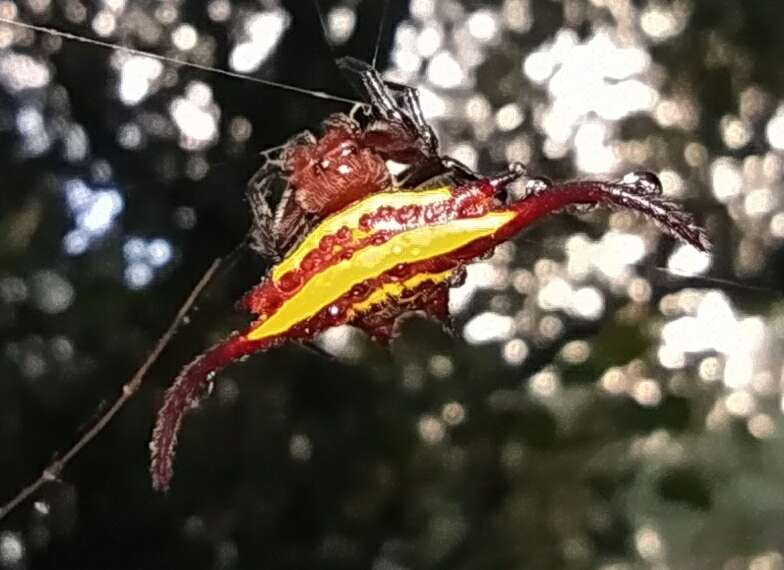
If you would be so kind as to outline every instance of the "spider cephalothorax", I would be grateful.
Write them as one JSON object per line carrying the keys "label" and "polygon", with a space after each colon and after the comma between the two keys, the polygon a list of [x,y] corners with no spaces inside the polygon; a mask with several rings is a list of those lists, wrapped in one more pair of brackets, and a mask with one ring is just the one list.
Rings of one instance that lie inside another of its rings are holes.
{"label": "spider cephalothorax", "polygon": [[[438,152],[437,139],[421,115],[415,90],[383,83],[375,71],[351,59],[342,65],[357,73],[372,104],[364,124],[342,115],[326,120],[324,134],[318,139],[307,133],[294,138],[269,159],[250,184],[249,200],[255,217],[251,234],[255,248],[278,260],[265,277],[246,296],[242,305],[256,317],[249,327],[209,349],[186,366],[169,389],[157,419],[151,444],[153,485],[164,490],[173,474],[173,454],[183,414],[205,394],[215,372],[238,358],[291,341],[307,342],[331,326],[350,324],[367,332],[373,339],[386,344],[393,338],[400,318],[417,311],[443,322],[448,321],[448,292],[466,266],[541,217],[572,205],[606,205],[640,212],[675,237],[703,250],[709,246],[704,232],[681,207],[662,198],[660,181],[651,173],[633,173],[613,182],[586,180],[554,185],[532,178],[522,198],[506,200],[506,188],[511,182],[526,177],[526,168],[516,163],[500,175],[483,177]],[[266,201],[273,183],[286,185],[275,215]],[[395,179],[385,167],[387,159],[401,162],[408,167]]]}
{"label": "spider cephalothorax", "polygon": [[[439,176],[451,175],[450,182],[472,179],[476,176],[458,161],[439,155],[438,142],[432,129],[422,115],[416,90],[407,86],[383,82],[375,70],[354,59],[344,58],[338,65],[359,78],[364,93],[371,99],[371,104],[358,107],[349,115],[336,113],[322,122],[322,133],[319,138],[308,131],[298,134],[285,144],[263,154],[264,164],[250,181],[248,196],[254,221],[251,237],[252,247],[261,254],[279,260],[320,220],[352,202],[394,186],[416,187]],[[275,185],[284,185],[281,198],[274,212],[268,204]],[[393,177],[386,165],[390,160],[407,167],[398,177]]]}
{"label": "spider cephalothorax", "polygon": [[319,140],[295,144],[285,149],[282,156],[283,169],[287,176],[288,182],[294,189],[294,199],[299,207],[307,213],[323,216],[336,212],[352,202],[391,185],[391,177],[383,157],[372,147],[366,144],[360,124],[344,115],[337,115],[324,122],[325,133]]}

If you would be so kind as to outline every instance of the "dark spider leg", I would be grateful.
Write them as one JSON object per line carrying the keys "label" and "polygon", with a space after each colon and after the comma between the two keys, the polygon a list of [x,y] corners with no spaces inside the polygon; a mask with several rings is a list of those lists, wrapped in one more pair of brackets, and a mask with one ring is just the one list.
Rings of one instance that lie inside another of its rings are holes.
{"label": "dark spider leg", "polygon": [[[284,143],[267,149],[258,153],[269,160],[270,154],[275,153],[280,155],[290,147],[300,145],[315,145],[317,142],[317,137],[309,130],[305,130],[294,135]],[[275,161],[282,166],[282,161],[275,159],[270,159]]]}
{"label": "dark spider leg", "polygon": [[252,220],[248,235],[250,248],[261,256],[274,260],[279,259],[279,253],[275,245],[273,226],[274,215],[267,199],[270,187],[278,173],[268,162],[259,170],[249,182],[246,194],[250,208]]}
{"label": "dark spider leg", "polygon": [[[269,199],[272,192],[272,187],[277,178],[281,176],[282,162],[280,155],[292,145],[309,144],[315,144],[316,140],[313,134],[304,130],[285,144],[270,148],[260,153],[263,158],[263,162],[261,166],[249,181],[246,190],[246,196],[251,209],[252,223],[248,235],[250,248],[261,256],[276,261],[280,259],[285,252],[278,247],[279,236],[277,231],[278,219],[269,204]],[[278,213],[285,211],[288,201],[294,199],[288,187],[281,198],[281,207],[277,209]]]}
{"label": "dark spider leg", "polygon": [[[415,88],[397,83],[384,81],[376,69],[359,60],[349,57],[339,60],[338,65],[353,76],[357,76],[374,109],[379,113],[384,120],[396,122],[413,131],[418,141],[423,141],[422,145],[416,145],[421,158],[406,168],[396,180],[397,186],[414,187],[439,183],[457,184],[480,179],[479,175],[469,168],[453,158],[441,156],[438,151],[438,140],[433,130],[426,120],[422,111],[418,93]],[[402,104],[398,103],[390,94],[390,90],[401,93]]]}
{"label": "dark spider leg", "polygon": [[349,118],[357,122],[357,116],[361,111],[366,118],[372,116],[372,107],[368,104],[363,103],[359,103],[354,105],[348,114]]}
{"label": "dark spider leg", "polygon": [[[443,184],[453,185],[466,183],[480,179],[480,175],[456,159],[438,154],[439,143],[434,131],[425,118],[420,103],[418,91],[413,87],[383,80],[377,70],[362,61],[347,57],[338,61],[339,67],[359,77],[360,82],[372,105],[385,120],[398,122],[415,131],[418,140],[423,141],[423,146],[418,148],[422,158],[407,167],[396,179],[396,185],[413,188],[431,187]],[[403,103],[398,103],[390,94],[390,90],[399,92]]]}
{"label": "dark spider leg", "polygon": [[[403,106],[408,116],[410,116],[419,138],[425,142],[427,154],[424,160],[407,168],[399,177],[401,186],[412,187],[420,187],[427,185],[437,184],[442,181],[453,184],[461,184],[479,179],[480,175],[459,161],[451,157],[440,155],[438,151],[438,140],[432,128],[427,122],[421,108],[418,91],[412,87],[388,81],[383,81],[386,87],[401,93]],[[379,77],[376,75],[369,77],[368,81],[380,81]]]}
{"label": "dark spider leg", "polygon": [[[418,91],[413,87],[383,80],[377,70],[358,60],[352,60],[352,71],[359,74],[363,86],[371,101],[373,107],[379,109],[384,119],[397,121],[415,132],[418,141],[423,141],[421,152],[423,159],[419,162],[424,162],[437,159],[443,162],[444,157],[439,154],[439,143],[435,133],[426,120],[420,104]],[[398,103],[390,94],[390,90],[396,91],[401,94],[402,104]],[[450,168],[448,164],[443,164],[445,170]],[[472,173],[474,179],[480,178]],[[463,167],[466,171],[470,172],[469,168]],[[462,167],[458,161],[453,161]]]}
{"label": "dark spider leg", "polygon": [[283,215],[277,216],[273,226],[274,240],[275,246],[280,253],[284,255],[299,243],[304,236],[318,223],[318,218],[302,210],[295,200],[288,196],[293,196],[294,190],[289,186],[284,194],[286,201],[286,206],[279,209],[278,212]]}
{"label": "dark spider leg", "polygon": [[[451,157],[439,155],[438,150],[439,143],[434,131],[425,118],[421,106],[418,90],[410,86],[384,80],[384,84],[387,88],[401,93],[404,109],[412,121],[420,138],[425,141],[430,155],[438,158],[441,162],[445,171],[451,171],[457,174],[457,182],[465,182],[477,180],[482,177],[463,163]],[[377,74],[368,80],[379,81]]]}
{"label": "dark spider leg", "polygon": [[382,82],[385,88],[399,92],[402,98],[402,106],[406,113],[410,118],[417,133],[420,139],[424,141],[429,153],[434,156],[438,156],[438,151],[439,143],[434,131],[425,118],[421,106],[418,90],[410,86],[388,81],[383,81],[375,70],[367,70],[368,77],[367,81],[375,83]]}
{"label": "dark spider leg", "polygon": [[446,186],[456,186],[476,180],[478,178],[463,176],[462,171],[452,170],[444,164],[443,157],[437,156],[425,159],[413,165],[406,167],[395,179],[395,185],[402,188],[415,189],[422,189]]}
{"label": "dark spider leg", "polygon": [[507,185],[518,180],[527,175],[527,168],[523,163],[517,162],[513,162],[508,165],[507,170],[488,178],[489,183],[496,188],[498,192],[504,192]]}
{"label": "dark spider leg", "polygon": [[332,128],[336,128],[344,130],[354,134],[358,133],[360,129],[360,123],[350,115],[340,114],[333,114],[322,122],[322,128],[326,131]]}
{"label": "dark spider leg", "polygon": [[262,158],[262,165],[270,163],[276,166],[281,166],[280,156],[289,144],[288,142],[283,144],[268,148],[264,150],[259,152],[259,154]]}
{"label": "dark spider leg", "polygon": [[398,185],[403,187],[416,188],[444,184],[462,184],[480,179],[482,176],[458,160],[448,156],[440,155],[438,151],[438,140],[432,128],[425,120],[423,116],[416,89],[409,87],[385,81],[385,85],[402,90],[404,95],[404,105],[412,117],[417,136],[425,141],[427,151],[421,160],[407,167],[397,178]]}
{"label": "dark spider leg", "polygon": [[416,189],[431,188],[443,186],[458,186],[479,180],[482,176],[456,159],[448,156],[435,156],[426,159],[419,163],[410,166],[397,176],[396,183],[400,187]]}
{"label": "dark spider leg", "polygon": [[481,175],[463,163],[449,156],[442,156],[441,159],[443,165],[449,170],[457,173],[465,181],[474,181],[480,179]]}
{"label": "dark spider leg", "polygon": [[296,202],[294,198],[295,190],[288,182],[287,185],[281,197],[280,203],[276,209],[274,217],[272,221],[273,232],[276,238],[280,237],[280,229],[283,225],[283,221],[288,217],[289,209],[296,207]]}
{"label": "dark spider leg", "polygon": [[[419,174],[420,165],[413,165],[402,174],[401,178],[406,184],[417,187],[430,182],[427,178],[431,179],[449,173],[451,182],[459,184],[477,180],[482,177],[463,163],[451,157],[440,155],[438,151],[439,143],[434,131],[425,118],[421,106],[418,90],[410,86],[388,81],[383,81],[384,86],[401,94],[403,107],[406,113],[411,119],[418,135],[421,140],[425,141],[425,145],[428,150],[428,159],[437,159],[440,164],[441,172],[425,178],[423,174]],[[380,77],[370,71],[366,71],[370,76],[367,81],[381,81]],[[405,176],[407,171],[411,171],[408,176]]]}
{"label": "dark spider leg", "polygon": [[358,77],[363,90],[367,95],[373,108],[377,109],[382,117],[387,120],[408,124],[413,120],[401,112],[400,107],[391,96],[377,71],[366,63],[351,57],[342,57],[337,62],[338,67],[348,72],[350,77]]}

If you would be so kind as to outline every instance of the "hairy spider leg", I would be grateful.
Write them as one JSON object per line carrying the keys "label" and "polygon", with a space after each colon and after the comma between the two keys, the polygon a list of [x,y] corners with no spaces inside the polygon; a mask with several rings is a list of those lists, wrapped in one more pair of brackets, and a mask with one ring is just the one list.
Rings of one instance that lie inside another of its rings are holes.
{"label": "hairy spider leg", "polygon": [[284,190],[280,200],[280,207],[273,211],[269,203],[273,186],[280,179],[283,166],[281,156],[291,145],[302,144],[315,144],[317,139],[311,132],[306,130],[296,135],[284,144],[269,148],[259,153],[263,158],[262,164],[249,181],[245,191],[251,212],[251,227],[249,231],[249,241],[251,249],[263,257],[277,262],[285,252],[287,244],[281,244],[277,238],[291,230],[291,233],[301,232],[303,228],[299,225],[289,228],[285,226],[285,214],[289,213],[288,219],[292,218],[291,212],[293,199],[288,187]]}
{"label": "hairy spider leg", "polygon": [[[357,77],[364,93],[370,101],[371,114],[375,113],[385,121],[402,124],[414,135],[425,156],[439,156],[439,142],[435,133],[424,117],[419,98],[418,90],[413,87],[383,80],[378,70],[364,62],[352,57],[344,57],[339,59],[337,63],[338,67],[344,71],[350,79]],[[402,102],[398,102],[391,94],[392,91],[400,93]]]}
{"label": "hairy spider leg", "polygon": [[363,91],[370,100],[371,105],[385,120],[412,123],[412,118],[406,116],[389,92],[375,69],[364,62],[352,57],[342,57],[336,63],[351,79],[358,78]]}
{"label": "hairy spider leg", "polygon": [[[338,62],[338,66],[348,73],[349,77],[358,76],[362,86],[371,103],[371,109],[376,111],[385,121],[398,123],[404,126],[419,144],[413,145],[410,150],[416,151],[416,158],[396,177],[395,182],[397,186],[409,188],[430,187],[446,184],[461,184],[480,179],[480,175],[456,159],[439,154],[439,142],[433,129],[426,120],[421,107],[418,90],[410,86],[383,80],[376,69],[362,61],[349,57],[343,57]],[[400,104],[391,96],[390,91],[400,93]],[[380,152],[384,152],[383,147],[377,146]]]}
{"label": "hairy spider leg", "polygon": [[279,170],[273,163],[265,162],[249,181],[247,187],[246,194],[251,214],[251,225],[248,235],[250,248],[258,254],[271,260],[279,260],[279,252],[275,244],[273,228],[274,213],[269,204],[268,196],[271,186],[279,175]]}
{"label": "hairy spider leg", "polygon": [[[418,89],[411,86],[384,80],[383,83],[387,89],[401,93],[402,105],[408,115],[411,119],[421,139],[425,142],[425,146],[431,150],[432,154],[438,154],[439,142],[434,131],[431,126],[426,120],[422,111],[419,93]],[[371,68],[365,72],[369,75],[368,81],[382,81],[378,72]]]}

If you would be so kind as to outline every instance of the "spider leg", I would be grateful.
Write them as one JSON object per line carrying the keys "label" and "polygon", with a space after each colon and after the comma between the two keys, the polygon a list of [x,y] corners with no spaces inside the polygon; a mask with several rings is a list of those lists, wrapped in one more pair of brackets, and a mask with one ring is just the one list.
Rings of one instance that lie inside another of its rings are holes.
{"label": "spider leg", "polygon": [[434,188],[444,186],[458,185],[459,182],[444,164],[440,157],[430,157],[407,167],[395,177],[395,186],[400,188],[415,189]]}
{"label": "spider leg", "polygon": [[307,212],[303,210],[294,198],[295,190],[290,184],[285,190],[271,227],[273,242],[279,255],[283,256],[291,249],[296,246],[299,242],[317,223],[316,219]]}
{"label": "spider leg", "polygon": [[[385,87],[389,90],[395,91],[401,94],[402,106],[412,123],[419,137],[424,143],[430,154],[437,157],[439,143],[434,131],[426,119],[422,110],[418,90],[410,86],[389,81],[382,81]],[[376,72],[374,80],[381,80]]]}
{"label": "spider leg", "polygon": [[280,173],[279,167],[271,161],[264,163],[249,181],[246,191],[246,195],[250,208],[252,220],[248,235],[249,245],[252,250],[264,257],[275,260],[280,256],[275,246],[273,228],[274,215],[268,201],[272,187]]}
{"label": "spider leg", "polygon": [[[398,122],[413,130],[421,144],[423,153],[427,158],[439,156],[439,145],[437,136],[425,118],[421,106],[418,90],[413,87],[383,80],[377,70],[361,61],[350,58],[343,58],[338,65],[358,74],[364,90],[370,99],[372,106],[378,110],[384,119]],[[401,97],[401,103],[391,96],[391,91],[399,92]]]}
{"label": "spider leg", "polygon": [[436,155],[406,168],[396,177],[395,182],[398,187],[417,189],[459,185],[475,181],[482,177],[470,168],[459,161],[448,156]]}
{"label": "spider leg", "polygon": [[269,164],[273,164],[279,166],[281,163],[281,156],[283,152],[287,147],[288,143],[283,144],[268,148],[264,150],[259,152],[259,154],[262,158],[262,165]]}
{"label": "spider leg", "polygon": [[357,133],[360,128],[359,122],[350,115],[352,114],[347,115],[342,113],[336,113],[338,114],[333,114],[328,117],[322,122],[322,126],[325,131],[335,128],[343,130],[352,133]]}
{"label": "spider leg", "polygon": [[421,139],[425,141],[431,156],[438,157],[443,167],[444,172],[448,172],[454,175],[455,181],[460,183],[478,180],[482,176],[463,163],[452,157],[438,154],[439,143],[434,131],[425,118],[421,106],[418,90],[410,86],[388,81],[384,81],[387,88],[401,93],[403,107],[411,118]]}
{"label": "spider leg", "polygon": [[304,145],[313,145],[317,143],[317,138],[310,130],[305,130],[295,135],[280,147],[285,150],[293,146]]}
{"label": "spider leg", "polygon": [[285,154],[292,146],[307,145],[314,145],[318,141],[311,131],[305,130],[293,136],[283,144],[267,148],[259,153],[262,158],[262,165],[251,180],[257,177],[263,171],[265,167],[274,166],[283,169],[285,162]]}
{"label": "spider leg", "polygon": [[464,181],[474,181],[480,179],[481,175],[460,161],[450,156],[441,156],[441,161],[445,168],[459,176]]}
{"label": "spider leg", "polygon": [[511,162],[508,166],[506,170],[498,174],[488,177],[489,183],[499,192],[503,192],[507,185],[520,179],[528,175],[528,169],[522,162]]}
{"label": "spider leg", "polygon": [[350,119],[357,121],[357,116],[361,112],[367,119],[372,113],[372,109],[369,104],[361,103],[356,103],[349,112],[348,115]]}
{"label": "spider leg", "polygon": [[[445,184],[459,184],[477,180],[482,176],[455,158],[440,155],[438,138],[426,119],[422,110],[418,90],[411,86],[383,80],[376,69],[362,61],[348,57],[338,60],[339,67],[348,72],[353,77],[357,77],[369,99],[373,108],[384,120],[396,122],[413,131],[418,142],[416,150],[420,157],[411,163],[396,178],[396,185],[412,188],[430,187]],[[393,97],[393,93],[399,94],[398,98]]]}
{"label": "spider leg", "polygon": [[[418,89],[410,86],[389,81],[383,81],[384,86],[389,90],[399,92],[401,96],[402,107],[407,115],[411,120],[419,138],[424,141],[429,159],[436,158],[440,164],[440,168],[431,166],[430,171],[437,170],[429,179],[423,179],[423,174],[426,169],[418,176],[418,182],[411,176],[422,169],[422,165],[413,165],[406,170],[401,177],[409,184],[416,181],[418,186],[424,183],[436,182],[433,177],[442,179],[445,174],[452,183],[463,183],[478,180],[482,176],[460,161],[449,156],[440,155],[438,150],[439,144],[438,139],[433,129],[427,121],[422,110]],[[380,80],[377,73],[373,80]]]}
{"label": "spider leg", "polygon": [[376,109],[384,119],[393,121],[406,122],[407,117],[402,113],[399,105],[390,94],[384,82],[376,69],[364,62],[352,57],[344,57],[339,59],[337,63],[338,67],[348,72],[349,78],[358,78],[363,90],[368,97],[372,106]]}
{"label": "spider leg", "polygon": [[248,234],[249,245],[251,249],[263,257],[276,261],[280,259],[283,253],[277,244],[280,240],[277,228],[280,217],[285,213],[286,205],[292,199],[290,185],[286,187],[278,207],[274,213],[269,201],[276,183],[282,179],[286,151],[293,146],[299,145],[316,144],[316,137],[310,131],[303,131],[284,144],[269,148],[261,152],[262,159],[262,165],[249,181],[246,190],[246,196],[250,207],[252,219],[251,227]]}

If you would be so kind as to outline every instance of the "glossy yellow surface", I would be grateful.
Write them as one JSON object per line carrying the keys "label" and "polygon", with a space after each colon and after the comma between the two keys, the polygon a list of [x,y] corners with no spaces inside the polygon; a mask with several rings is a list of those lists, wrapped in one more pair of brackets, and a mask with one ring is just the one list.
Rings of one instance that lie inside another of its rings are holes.
{"label": "glossy yellow surface", "polygon": [[298,268],[304,257],[311,251],[317,248],[321,240],[325,236],[334,234],[345,226],[354,232],[354,237],[357,238],[359,219],[364,215],[373,213],[383,206],[388,206],[396,209],[411,205],[425,206],[451,199],[451,190],[447,187],[433,189],[412,191],[397,190],[374,194],[349,206],[342,210],[326,218],[315,228],[311,232],[294,251],[278,264],[272,271],[271,278],[277,281],[281,276],[290,271]]}
{"label": "glossy yellow surface", "polygon": [[399,299],[404,291],[413,289],[417,286],[427,281],[431,281],[435,284],[441,283],[448,279],[452,274],[454,270],[450,270],[439,273],[421,273],[415,275],[403,282],[389,282],[374,291],[363,301],[352,306],[353,313],[361,313],[371,308],[371,307],[388,299]]}
{"label": "glossy yellow surface", "polygon": [[[349,291],[353,285],[378,276],[401,263],[411,263],[438,257],[460,248],[478,239],[491,235],[515,217],[515,212],[503,211],[489,213],[480,217],[455,220],[441,225],[420,227],[395,235],[385,243],[377,246],[369,246],[359,251],[349,260],[341,262],[326,269],[312,278],[276,312],[260,323],[246,336],[250,340],[257,340],[285,333],[294,325],[314,315]],[[341,221],[337,227],[345,224]]]}

